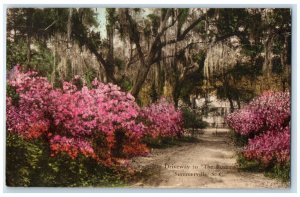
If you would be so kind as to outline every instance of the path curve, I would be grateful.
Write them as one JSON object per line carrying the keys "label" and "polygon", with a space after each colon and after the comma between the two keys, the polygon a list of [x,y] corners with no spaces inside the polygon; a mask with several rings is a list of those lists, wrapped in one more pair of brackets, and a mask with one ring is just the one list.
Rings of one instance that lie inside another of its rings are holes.
{"label": "path curve", "polygon": [[205,129],[203,133],[198,136],[200,142],[192,143],[184,143],[180,146],[172,147],[164,149],[154,149],[149,157],[137,157],[132,160],[132,164],[134,168],[140,170],[140,176],[132,183],[131,187],[144,187],[167,188],[253,188],[285,188],[289,186],[277,180],[266,177],[262,173],[252,172],[240,172],[236,166],[236,147],[231,143],[227,129],[218,129],[216,134],[216,129]]}

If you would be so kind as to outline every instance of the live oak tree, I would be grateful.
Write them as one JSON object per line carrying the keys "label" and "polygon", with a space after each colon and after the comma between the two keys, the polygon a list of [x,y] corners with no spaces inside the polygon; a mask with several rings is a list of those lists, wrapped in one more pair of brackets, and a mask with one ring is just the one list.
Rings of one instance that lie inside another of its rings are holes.
{"label": "live oak tree", "polygon": [[[177,106],[179,99],[188,100],[189,94],[197,94],[206,87],[204,81],[218,81],[218,83],[210,83],[212,90],[216,90],[220,97],[228,99],[230,103],[249,100],[254,94],[253,86],[261,86],[261,90],[270,88],[265,86],[269,86],[280,81],[282,89],[289,89],[291,42],[291,13],[289,9],[214,9],[188,8],[138,9],[106,8],[106,25],[99,24],[96,9],[81,8],[77,9],[69,8],[19,9],[9,9],[7,17],[8,68],[17,63],[24,63],[26,67],[43,70],[44,75],[50,76],[52,82],[67,79],[72,75],[78,74],[84,75],[87,81],[95,77],[107,82],[112,82],[120,85],[137,97],[141,96],[141,90],[147,86],[150,90],[152,102],[166,93],[166,87],[170,86],[170,95]],[[252,79],[253,83],[242,89],[238,85],[239,80],[246,81]],[[105,29],[106,35],[102,35],[100,29]],[[37,66],[43,62],[44,68]],[[236,75],[237,70],[243,75]],[[266,80],[268,85],[261,83]],[[248,95],[244,99],[242,95]]]}
{"label": "live oak tree", "polygon": [[205,66],[205,74],[207,79],[214,83],[210,83],[217,92],[220,97],[228,99],[231,105],[231,111],[234,110],[233,100],[237,102],[239,108],[241,103],[249,101],[253,96],[271,88],[285,91],[290,87],[290,56],[286,55],[291,53],[290,47],[291,41],[291,14],[289,9],[230,9],[215,9],[210,12],[209,22],[214,24],[212,41],[208,50]]}

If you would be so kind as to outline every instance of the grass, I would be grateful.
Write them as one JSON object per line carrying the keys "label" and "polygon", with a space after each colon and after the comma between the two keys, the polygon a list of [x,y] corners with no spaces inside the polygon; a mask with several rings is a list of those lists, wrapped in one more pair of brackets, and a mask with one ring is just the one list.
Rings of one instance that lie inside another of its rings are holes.
{"label": "grass", "polygon": [[291,179],[290,178],[291,171],[290,167],[290,163],[289,163],[285,165],[278,165],[278,164],[273,166],[269,171],[265,172],[265,175],[268,177],[274,178],[280,180],[284,182],[290,182]]}
{"label": "grass", "polygon": [[290,181],[290,163],[284,164],[286,165],[280,164],[273,164],[266,166],[255,160],[247,160],[243,155],[239,154],[238,157],[237,161],[239,168],[241,171],[250,172],[259,172],[264,173],[265,176],[276,179],[285,183],[291,182]]}

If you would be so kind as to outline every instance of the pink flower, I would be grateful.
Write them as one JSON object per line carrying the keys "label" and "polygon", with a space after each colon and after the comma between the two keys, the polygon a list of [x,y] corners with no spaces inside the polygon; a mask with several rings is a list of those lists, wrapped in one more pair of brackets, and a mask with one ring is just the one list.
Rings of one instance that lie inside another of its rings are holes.
{"label": "pink flower", "polygon": [[[123,130],[128,140],[126,143],[126,154],[131,155],[145,154],[146,149],[141,141],[141,137],[144,133],[144,128],[136,120],[140,109],[132,98],[127,98],[126,93],[122,92],[118,86],[111,84],[105,84],[95,80],[93,83],[94,87],[90,89],[84,85],[80,91],[72,82],[63,82],[63,89],[53,88],[46,78],[38,77],[36,72],[31,72],[23,73],[16,68],[13,76],[8,80],[8,84],[15,89],[19,97],[18,103],[14,103],[8,95],[7,100],[7,124],[8,132],[14,133],[27,139],[39,138],[44,135],[46,137],[40,139],[49,139],[54,156],[59,152],[65,152],[75,159],[78,154],[90,156],[104,163],[111,163],[112,159],[112,149],[116,142],[114,134],[117,130]],[[100,159],[94,155],[93,150],[100,148],[91,143],[96,140],[102,140],[102,144],[106,144],[104,158]]]}
{"label": "pink flower", "polygon": [[178,110],[176,110],[173,103],[169,103],[166,99],[163,98],[157,102],[141,110],[140,116],[147,120],[148,124],[147,129],[146,128],[147,133],[153,136],[153,137],[162,136],[175,136],[180,135],[183,131],[183,124],[182,113]]}
{"label": "pink flower", "polygon": [[254,135],[254,138],[250,138],[243,153],[247,157],[245,158],[258,160],[267,165],[273,162],[280,163],[288,162],[290,158],[290,129],[289,125],[290,121],[290,92],[267,92],[255,99],[242,109],[228,115],[226,118],[228,124],[237,133],[248,136]]}

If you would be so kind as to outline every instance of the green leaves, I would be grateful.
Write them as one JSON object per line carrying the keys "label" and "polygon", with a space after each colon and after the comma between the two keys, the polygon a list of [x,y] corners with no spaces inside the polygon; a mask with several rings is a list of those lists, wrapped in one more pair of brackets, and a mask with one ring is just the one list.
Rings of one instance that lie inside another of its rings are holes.
{"label": "green leaves", "polygon": [[180,8],[178,9],[179,13],[179,16],[178,21],[180,25],[181,26],[186,20],[189,14],[189,10],[191,9],[187,8]]}
{"label": "green leaves", "polygon": [[40,159],[42,158],[43,152],[40,141],[36,141],[36,143],[32,143],[25,140],[15,135],[8,134],[6,144],[7,149],[6,154],[6,172],[7,178],[6,182],[8,186],[30,186],[31,181],[31,177],[38,168]]}
{"label": "green leaves", "polygon": [[126,173],[126,171],[122,172],[124,169],[117,171],[103,166],[91,159],[80,156],[77,159],[73,160],[66,154],[62,153],[58,156],[54,158],[50,156],[49,148],[40,140],[29,141],[12,134],[8,134],[6,143],[7,147],[6,158],[6,182],[7,186],[29,186],[58,187],[99,186],[109,186],[107,187],[121,186],[125,184],[123,177]]}
{"label": "green leaves", "polygon": [[184,126],[184,128],[193,128],[191,129],[200,128],[205,128],[207,125],[207,123],[201,120],[201,116],[200,116],[191,110],[192,109],[187,108],[183,108],[182,110],[183,114]]}

